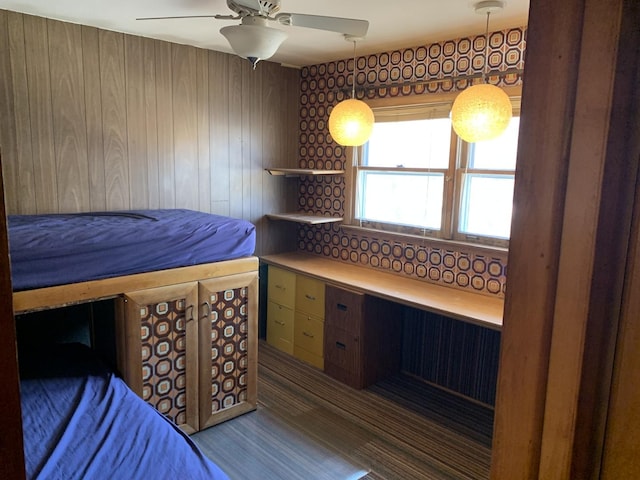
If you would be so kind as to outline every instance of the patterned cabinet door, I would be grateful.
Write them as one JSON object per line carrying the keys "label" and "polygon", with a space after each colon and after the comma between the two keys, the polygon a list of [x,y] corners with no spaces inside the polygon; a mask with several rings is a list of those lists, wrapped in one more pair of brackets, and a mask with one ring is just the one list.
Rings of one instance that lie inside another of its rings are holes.
{"label": "patterned cabinet door", "polygon": [[257,398],[257,341],[258,273],[254,272],[223,277],[199,282],[200,316],[199,328],[200,332],[199,358],[200,370],[200,429],[214,425],[228,419],[255,409]]}
{"label": "patterned cabinet door", "polygon": [[198,332],[197,325],[197,281],[173,286],[155,288],[125,294],[121,302],[119,327],[119,362],[125,381],[139,395],[187,433],[193,433],[199,430],[197,407]]}

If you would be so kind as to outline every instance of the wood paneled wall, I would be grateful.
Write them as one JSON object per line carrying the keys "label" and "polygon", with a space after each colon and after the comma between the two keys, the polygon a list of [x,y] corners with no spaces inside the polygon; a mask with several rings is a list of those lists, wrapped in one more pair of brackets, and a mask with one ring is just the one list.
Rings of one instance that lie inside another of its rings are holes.
{"label": "wood paneled wall", "polygon": [[158,208],[186,208],[242,218],[254,222],[258,229],[257,255],[295,249],[295,229],[265,220],[264,213],[296,209],[294,184],[268,175],[263,168],[277,166],[297,166],[299,71],[262,61],[254,72],[246,60],[228,54],[0,10],[0,133],[8,214],[24,214]]}

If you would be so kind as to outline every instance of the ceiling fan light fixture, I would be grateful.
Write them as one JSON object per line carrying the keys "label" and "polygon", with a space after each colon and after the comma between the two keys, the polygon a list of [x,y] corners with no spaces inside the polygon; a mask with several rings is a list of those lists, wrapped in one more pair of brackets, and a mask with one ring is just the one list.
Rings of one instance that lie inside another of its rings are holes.
{"label": "ceiling fan light fixture", "polygon": [[267,27],[265,19],[258,17],[244,17],[241,25],[226,26],[220,29],[220,33],[226,38],[234,52],[239,56],[247,59],[251,62],[254,70],[258,61],[267,59],[274,55],[282,43],[287,37],[286,33],[278,29]]}

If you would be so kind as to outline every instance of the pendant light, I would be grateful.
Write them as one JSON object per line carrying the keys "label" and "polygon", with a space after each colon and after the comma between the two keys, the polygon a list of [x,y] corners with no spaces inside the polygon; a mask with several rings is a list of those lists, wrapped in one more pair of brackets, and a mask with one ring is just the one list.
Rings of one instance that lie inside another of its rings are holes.
{"label": "pendant light", "polygon": [[486,14],[485,47],[485,70],[483,74],[483,83],[472,86],[466,89],[457,96],[452,107],[451,114],[452,127],[458,136],[463,140],[470,143],[493,139],[501,135],[507,128],[512,116],[512,106],[509,98],[502,88],[487,83],[488,56],[489,46],[489,18],[491,14],[502,10],[504,6],[504,1],[480,1],[475,6],[475,12],[479,14]]}
{"label": "pendant light", "polygon": [[343,101],[334,106],[329,118],[329,131],[334,141],[339,144],[345,146],[360,146],[367,142],[372,132],[374,121],[374,115],[370,107],[364,102],[355,98],[355,91],[357,60],[355,54],[357,37],[345,35],[346,41],[353,41],[354,47],[352,98]]}

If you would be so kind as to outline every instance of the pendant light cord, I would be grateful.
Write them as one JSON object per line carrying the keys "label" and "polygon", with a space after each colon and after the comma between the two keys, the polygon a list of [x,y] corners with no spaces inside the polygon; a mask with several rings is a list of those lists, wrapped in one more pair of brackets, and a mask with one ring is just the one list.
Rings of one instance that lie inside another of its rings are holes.
{"label": "pendant light cord", "polygon": [[352,98],[355,99],[355,95],[356,75],[357,66],[356,59],[356,40],[353,40],[353,70],[352,91]]}
{"label": "pendant light cord", "polygon": [[487,11],[486,17],[485,38],[485,53],[484,66],[483,79],[484,83],[488,83],[488,71],[489,63],[488,65],[489,51],[489,25],[490,11]]}

